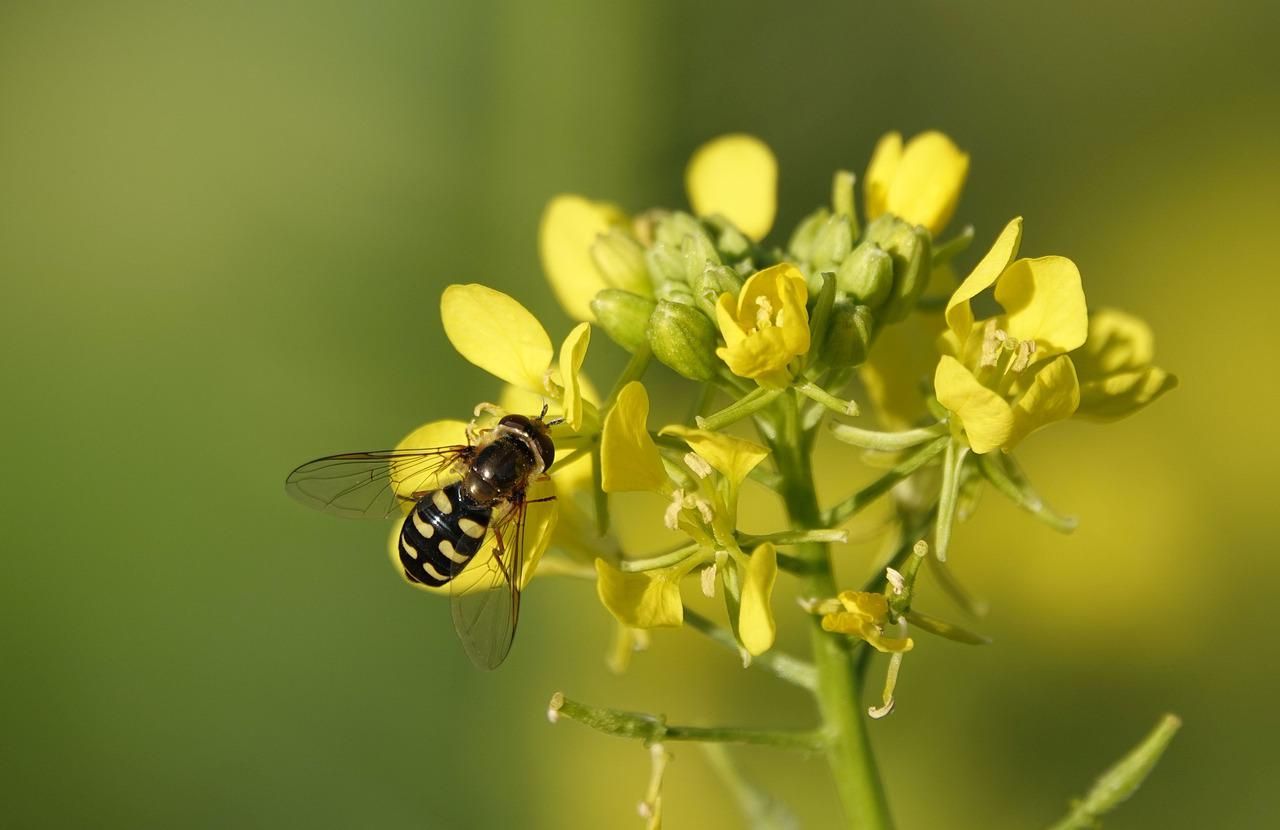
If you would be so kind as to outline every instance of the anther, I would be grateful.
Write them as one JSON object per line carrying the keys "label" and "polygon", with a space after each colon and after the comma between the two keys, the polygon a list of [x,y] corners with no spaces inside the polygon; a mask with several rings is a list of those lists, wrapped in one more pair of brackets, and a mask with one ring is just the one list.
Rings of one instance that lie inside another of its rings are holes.
{"label": "anther", "polygon": [[693,452],[685,453],[684,462],[689,469],[701,479],[705,479],[711,475],[712,469],[709,463],[700,456]]}

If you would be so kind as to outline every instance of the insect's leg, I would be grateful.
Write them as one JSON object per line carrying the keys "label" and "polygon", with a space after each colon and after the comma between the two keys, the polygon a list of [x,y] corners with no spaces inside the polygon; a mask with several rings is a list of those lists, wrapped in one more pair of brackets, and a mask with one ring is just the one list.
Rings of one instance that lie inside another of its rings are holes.
{"label": "insect's leg", "polygon": [[465,429],[469,444],[476,444],[480,433],[486,431],[486,427],[479,426],[482,417],[486,415],[496,418],[501,418],[504,412],[501,408],[494,404],[486,402],[481,402],[473,409],[473,418]]}
{"label": "insect's leg", "polygon": [[536,499],[529,499],[525,501],[525,504],[530,504],[546,502],[555,501],[557,497],[555,495]]}

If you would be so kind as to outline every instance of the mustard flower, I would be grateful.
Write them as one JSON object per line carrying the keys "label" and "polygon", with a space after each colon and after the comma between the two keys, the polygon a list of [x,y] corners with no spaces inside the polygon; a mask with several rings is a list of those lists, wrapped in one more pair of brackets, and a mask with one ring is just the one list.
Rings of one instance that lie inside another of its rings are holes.
{"label": "mustard flower", "polygon": [[[944,352],[935,369],[934,386],[938,400],[953,416],[953,424],[977,454],[1011,447],[1038,428],[1073,415],[1080,402],[1079,383],[1071,359],[1065,354],[1084,344],[1089,321],[1078,268],[1068,259],[1055,256],[1015,260],[1021,240],[1022,219],[1010,221],[989,251],[949,299],[944,316],[949,330],[939,338]],[[994,284],[995,298],[1005,313],[976,323],[969,301]]]}
{"label": "mustard flower", "polygon": [[794,265],[783,263],[760,271],[747,280],[736,298],[730,293],[721,294],[716,305],[717,323],[726,344],[715,351],[735,375],[756,380],[762,387],[785,388],[791,382],[792,374],[789,364],[796,358],[809,353],[810,335],[807,307],[807,283],[805,277]]}
{"label": "mustard flower", "polygon": [[1154,338],[1149,326],[1139,318],[1114,309],[1101,309],[1090,316],[1087,337],[1084,346],[1072,355],[1080,380],[1080,405],[1074,417],[1101,422],[1116,420],[1138,411],[1177,386],[1178,378],[1153,365],[1154,351]]}
{"label": "mustard flower", "polygon": [[619,288],[647,296],[653,293],[643,264],[643,251],[628,230],[628,217],[616,206],[571,194],[562,194],[553,198],[544,209],[539,228],[539,253],[544,271],[559,302],[571,318],[581,321],[593,320],[590,303],[599,291],[609,288]]}
{"label": "mustard flower", "polygon": [[903,653],[911,650],[915,645],[910,637],[887,637],[884,632],[890,624],[889,616],[890,608],[886,596],[879,593],[845,590],[835,598],[815,603],[810,608],[811,612],[822,616],[821,624],[824,630],[848,635],[865,641],[878,651],[885,653]]}
{"label": "mustard flower", "polygon": [[766,236],[772,226],[776,211],[777,162],[770,148],[755,136],[732,133],[703,144],[692,156],[686,170],[685,182],[690,204],[698,216],[723,216],[750,238],[757,241]]}
{"label": "mustard flower", "polygon": [[944,228],[954,213],[967,175],[969,156],[958,149],[949,137],[937,131],[929,131],[914,137],[904,145],[901,134],[893,132],[887,134],[878,142],[868,166],[864,183],[864,205],[867,218],[874,219],[886,212],[911,223],[925,226],[934,237]]}

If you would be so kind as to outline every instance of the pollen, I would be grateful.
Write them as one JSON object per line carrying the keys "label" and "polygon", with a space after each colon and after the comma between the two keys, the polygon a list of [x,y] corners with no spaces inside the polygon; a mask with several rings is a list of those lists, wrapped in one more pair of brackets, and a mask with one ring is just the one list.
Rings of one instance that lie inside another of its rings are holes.
{"label": "pollen", "polygon": [[691,471],[701,479],[706,479],[712,474],[712,468],[708,462],[700,456],[693,452],[685,453],[684,462]]}
{"label": "pollen", "polygon": [[715,597],[715,588],[717,572],[717,567],[713,562],[710,566],[703,568],[700,574],[700,585],[702,592],[706,597],[711,598]]}
{"label": "pollen", "polygon": [[886,569],[886,578],[891,587],[894,594],[898,596],[903,595],[905,587],[905,580],[902,574],[894,568],[890,567]]}
{"label": "pollen", "polygon": [[764,296],[759,296],[755,298],[755,303],[757,307],[756,314],[756,327],[758,330],[768,328],[781,323],[780,319],[775,323],[774,313],[772,305],[768,298]]}

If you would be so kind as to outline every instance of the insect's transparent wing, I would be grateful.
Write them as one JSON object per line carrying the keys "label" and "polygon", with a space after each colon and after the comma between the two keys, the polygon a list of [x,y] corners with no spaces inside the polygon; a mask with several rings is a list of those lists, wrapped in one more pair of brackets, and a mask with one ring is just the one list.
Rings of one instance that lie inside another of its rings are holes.
{"label": "insect's transparent wing", "polygon": [[505,516],[495,519],[491,529],[494,539],[491,555],[463,569],[451,582],[452,612],[455,628],[467,654],[478,668],[490,670],[501,664],[509,652],[518,622],[520,599],[520,578],[523,556],[525,519],[528,505],[523,501],[512,504]]}
{"label": "insect's transparent wing", "polygon": [[347,453],[320,458],[298,467],[286,479],[286,491],[302,503],[340,516],[359,518],[385,518],[400,514],[402,505],[410,504],[423,494],[439,488],[457,475],[473,449],[467,445],[451,445],[442,447]]}

